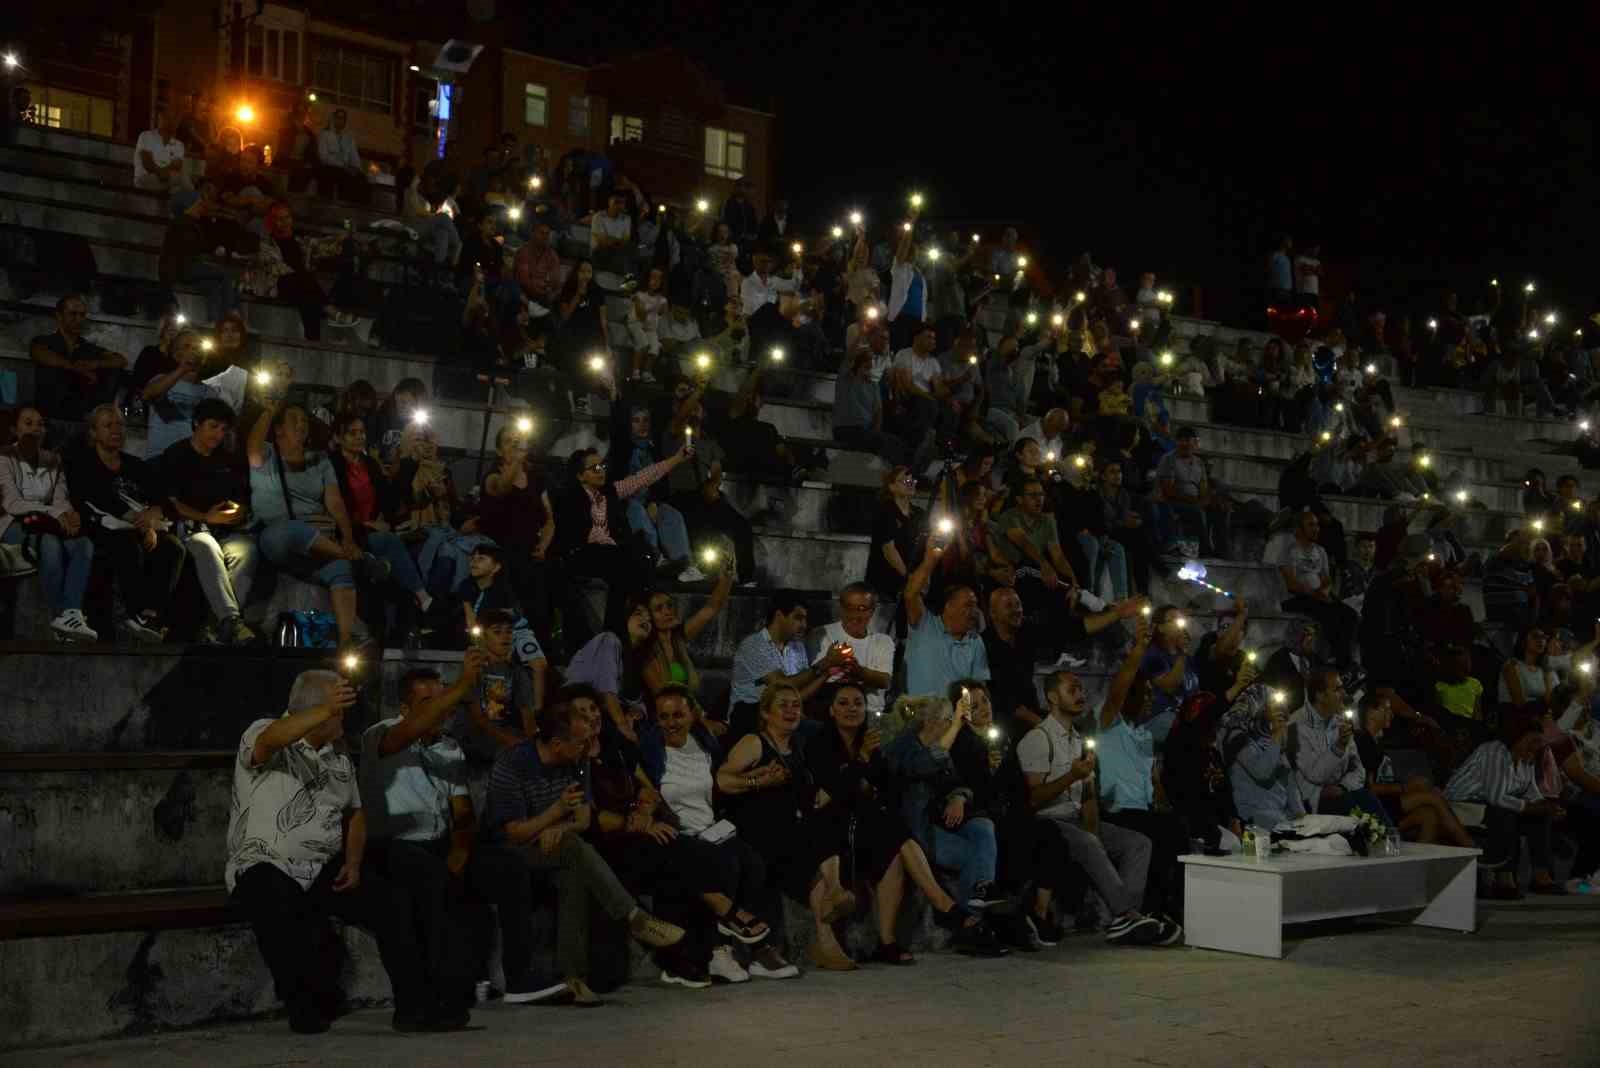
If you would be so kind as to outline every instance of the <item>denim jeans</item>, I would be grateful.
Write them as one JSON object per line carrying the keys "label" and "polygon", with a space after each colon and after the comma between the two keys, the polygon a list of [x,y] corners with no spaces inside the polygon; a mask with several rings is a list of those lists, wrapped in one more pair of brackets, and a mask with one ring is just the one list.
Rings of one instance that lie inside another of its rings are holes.
{"label": "denim jeans", "polygon": [[201,291],[205,301],[208,319],[215,324],[229,312],[237,309],[240,303],[235,283],[227,272],[205,263],[190,262],[184,271],[184,281]]}
{"label": "denim jeans", "polygon": [[366,535],[366,548],[371,555],[390,564],[392,580],[408,593],[414,594],[424,590],[424,584],[416,563],[411,556],[404,541],[398,535],[381,531],[369,531]]}
{"label": "denim jeans", "polygon": [[958,890],[956,897],[959,906],[973,899],[975,887],[994,881],[998,849],[994,824],[988,818],[980,817],[968,820],[953,832],[935,824],[931,829],[932,860],[938,867],[958,869]]}
{"label": "denim jeans", "polygon": [[687,561],[690,554],[688,534],[682,514],[674,507],[663,502],[656,502],[657,516],[653,523],[647,511],[647,502],[636,496],[628,502],[626,515],[631,529],[643,535],[652,549],[669,561]]}
{"label": "denim jeans", "polygon": [[319,563],[310,557],[310,548],[320,535],[316,528],[301,520],[284,520],[258,528],[254,532],[261,554],[271,563],[307,581],[312,581],[331,589],[353,588],[356,583],[348,560],[332,560]]}
{"label": "denim jeans", "polygon": [[427,527],[426,537],[417,555],[417,571],[427,577],[428,591],[435,596],[449,597],[469,576],[470,560],[473,549],[482,544],[494,544],[486,535],[463,535],[446,526]]}
{"label": "denim jeans", "polygon": [[[38,571],[52,620],[66,610],[81,609],[94,555],[94,544],[86,537],[62,539],[52,534],[43,534],[38,541]],[[13,522],[0,538],[7,544],[21,544],[25,533],[19,522]]]}
{"label": "denim jeans", "polygon": [[1094,534],[1080,533],[1076,537],[1088,561],[1087,572],[1082,583],[1085,589],[1098,595],[1100,574],[1102,570],[1109,574],[1113,590],[1113,600],[1124,600],[1128,594],[1128,570],[1125,550],[1119,542],[1108,538],[1104,540]]}

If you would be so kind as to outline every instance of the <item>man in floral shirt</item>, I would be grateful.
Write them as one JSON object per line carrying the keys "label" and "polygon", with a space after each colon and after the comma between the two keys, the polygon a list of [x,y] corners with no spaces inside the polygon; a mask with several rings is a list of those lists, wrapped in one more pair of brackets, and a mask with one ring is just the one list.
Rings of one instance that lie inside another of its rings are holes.
{"label": "man in floral shirt", "polygon": [[357,696],[341,676],[325,669],[304,672],[294,682],[283,717],[255,721],[242,735],[236,758],[225,879],[235,905],[249,918],[280,997],[288,1003],[290,1029],[302,1033],[326,1032],[339,1004],[336,976],[325,967],[318,947],[325,941],[329,916],[366,927],[375,935],[396,998],[392,1026],[399,1031],[444,1030],[465,1027],[468,1013],[461,1011],[450,1017],[428,1011],[422,959],[407,893],[361,868],[366,845],[366,825],[352,762],[335,744],[343,735],[343,716]]}

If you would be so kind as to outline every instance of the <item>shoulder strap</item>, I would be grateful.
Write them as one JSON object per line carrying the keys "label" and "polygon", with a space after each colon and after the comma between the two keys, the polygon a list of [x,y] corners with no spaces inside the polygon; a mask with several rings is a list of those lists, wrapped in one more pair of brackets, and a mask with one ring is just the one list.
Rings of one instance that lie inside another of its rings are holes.
{"label": "shoulder strap", "polygon": [[292,520],[295,516],[290,493],[287,486],[285,468],[280,453],[274,445],[273,450],[274,460],[280,488],[288,518]]}

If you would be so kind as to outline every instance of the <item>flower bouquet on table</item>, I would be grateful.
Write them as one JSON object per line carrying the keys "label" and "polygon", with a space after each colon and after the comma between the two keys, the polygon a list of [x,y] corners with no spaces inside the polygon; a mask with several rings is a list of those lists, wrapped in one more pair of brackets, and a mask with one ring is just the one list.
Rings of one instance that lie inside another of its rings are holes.
{"label": "flower bouquet on table", "polygon": [[1355,809],[1348,814],[1355,820],[1355,826],[1344,834],[1357,854],[1361,856],[1367,856],[1373,853],[1382,854],[1386,848],[1387,834],[1387,827],[1383,821],[1376,816],[1361,809]]}

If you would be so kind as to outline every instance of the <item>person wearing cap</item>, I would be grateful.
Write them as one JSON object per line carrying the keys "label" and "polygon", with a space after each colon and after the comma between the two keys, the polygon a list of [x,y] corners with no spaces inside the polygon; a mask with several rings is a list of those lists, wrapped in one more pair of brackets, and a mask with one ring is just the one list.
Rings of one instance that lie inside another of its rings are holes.
{"label": "person wearing cap", "polygon": [[1352,664],[1353,644],[1358,625],[1358,618],[1354,610],[1334,597],[1332,572],[1327,553],[1318,542],[1319,527],[1316,515],[1309,511],[1301,512],[1292,543],[1285,549],[1279,569],[1289,596],[1281,605],[1284,611],[1306,615],[1316,620],[1329,640],[1334,660],[1342,670]]}
{"label": "person wearing cap", "polygon": [[1186,426],[1177,430],[1175,450],[1163,457],[1157,467],[1158,501],[1172,512],[1185,530],[1195,534],[1199,538],[1201,554],[1208,557],[1228,558],[1230,500],[1218,493],[1210,478],[1206,462],[1199,454],[1199,436],[1194,427]]}

